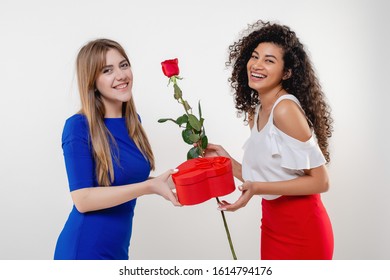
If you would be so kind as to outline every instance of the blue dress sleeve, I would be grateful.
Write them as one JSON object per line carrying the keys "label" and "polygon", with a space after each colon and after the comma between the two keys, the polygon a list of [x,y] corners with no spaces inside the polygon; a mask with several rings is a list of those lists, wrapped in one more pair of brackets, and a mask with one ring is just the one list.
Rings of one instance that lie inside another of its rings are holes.
{"label": "blue dress sleeve", "polygon": [[94,162],[92,152],[92,148],[89,139],[89,133],[87,121],[85,117],[81,115],[74,115],[67,120],[65,124],[62,136],[62,146],[66,169],[70,191],[93,186],[96,184],[94,167]]}

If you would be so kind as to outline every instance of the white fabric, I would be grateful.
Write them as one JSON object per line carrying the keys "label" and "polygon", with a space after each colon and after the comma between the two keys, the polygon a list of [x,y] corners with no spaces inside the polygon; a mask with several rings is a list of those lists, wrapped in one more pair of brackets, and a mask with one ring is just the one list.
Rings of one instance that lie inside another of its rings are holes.
{"label": "white fabric", "polygon": [[[313,132],[311,138],[304,143],[284,133],[275,126],[273,122],[273,111],[276,105],[282,100],[287,99],[294,101],[301,107],[299,102],[295,96],[288,94],[280,96],[273,106],[267,124],[258,132],[257,120],[260,104],[256,109],[254,119],[254,124],[249,138],[245,143],[243,147],[244,151],[242,166],[242,174],[244,180],[263,182],[269,182],[289,180],[304,175],[303,169],[311,169],[323,165],[326,161],[318,145]],[[263,198],[270,200],[280,197],[280,195],[262,195]]]}

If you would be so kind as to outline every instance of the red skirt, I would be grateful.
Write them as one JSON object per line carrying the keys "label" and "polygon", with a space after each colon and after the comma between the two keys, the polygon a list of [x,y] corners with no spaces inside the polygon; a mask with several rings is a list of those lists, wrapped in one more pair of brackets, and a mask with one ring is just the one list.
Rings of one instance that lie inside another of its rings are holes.
{"label": "red skirt", "polygon": [[274,200],[262,200],[261,250],[261,259],[266,260],[328,260],[332,259],[334,246],[333,232],[331,223],[327,213],[324,207],[319,194],[314,195],[300,196],[282,196]]}

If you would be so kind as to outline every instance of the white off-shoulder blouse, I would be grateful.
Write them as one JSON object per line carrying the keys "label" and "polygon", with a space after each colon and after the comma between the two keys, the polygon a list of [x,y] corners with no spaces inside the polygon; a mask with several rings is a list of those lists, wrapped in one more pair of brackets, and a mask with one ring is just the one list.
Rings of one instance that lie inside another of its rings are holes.
{"label": "white off-shoulder blouse", "polygon": [[[244,180],[263,182],[269,182],[289,180],[304,175],[304,169],[311,169],[323,165],[326,161],[318,145],[313,131],[311,138],[305,142],[300,141],[286,134],[277,128],[273,122],[273,112],[276,105],[281,101],[285,99],[291,100],[297,103],[300,108],[301,106],[297,98],[291,94],[287,94],[279,97],[273,106],[267,124],[258,132],[257,120],[260,104],[255,111],[254,122],[249,139],[245,143],[243,147],[244,151],[242,166],[242,174]],[[270,200],[280,197],[280,195],[262,195],[263,198]]]}

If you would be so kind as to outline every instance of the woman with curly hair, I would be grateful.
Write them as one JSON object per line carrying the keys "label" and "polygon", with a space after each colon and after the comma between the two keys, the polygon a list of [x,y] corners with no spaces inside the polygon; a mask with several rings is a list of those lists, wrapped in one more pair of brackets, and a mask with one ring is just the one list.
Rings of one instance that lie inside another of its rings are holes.
{"label": "woman with curly hair", "polygon": [[[329,108],[307,53],[294,32],[289,27],[274,23],[261,21],[249,26],[244,36],[229,47],[230,52],[227,66],[232,66],[233,70],[229,81],[234,91],[236,109],[244,116],[244,122],[248,122],[251,130],[250,136],[245,144],[242,164],[232,159],[234,176],[244,183],[239,187],[242,193],[237,201],[231,204],[225,201],[220,202],[219,209],[223,211],[234,211],[245,206],[254,195],[262,195],[261,248],[261,259],[332,259],[334,243],[331,223],[319,193],[327,192],[329,185],[328,176],[325,164],[330,162],[330,154],[328,148],[328,140],[332,134],[332,120]],[[221,145],[209,144],[205,156],[224,156],[232,158]]]}

